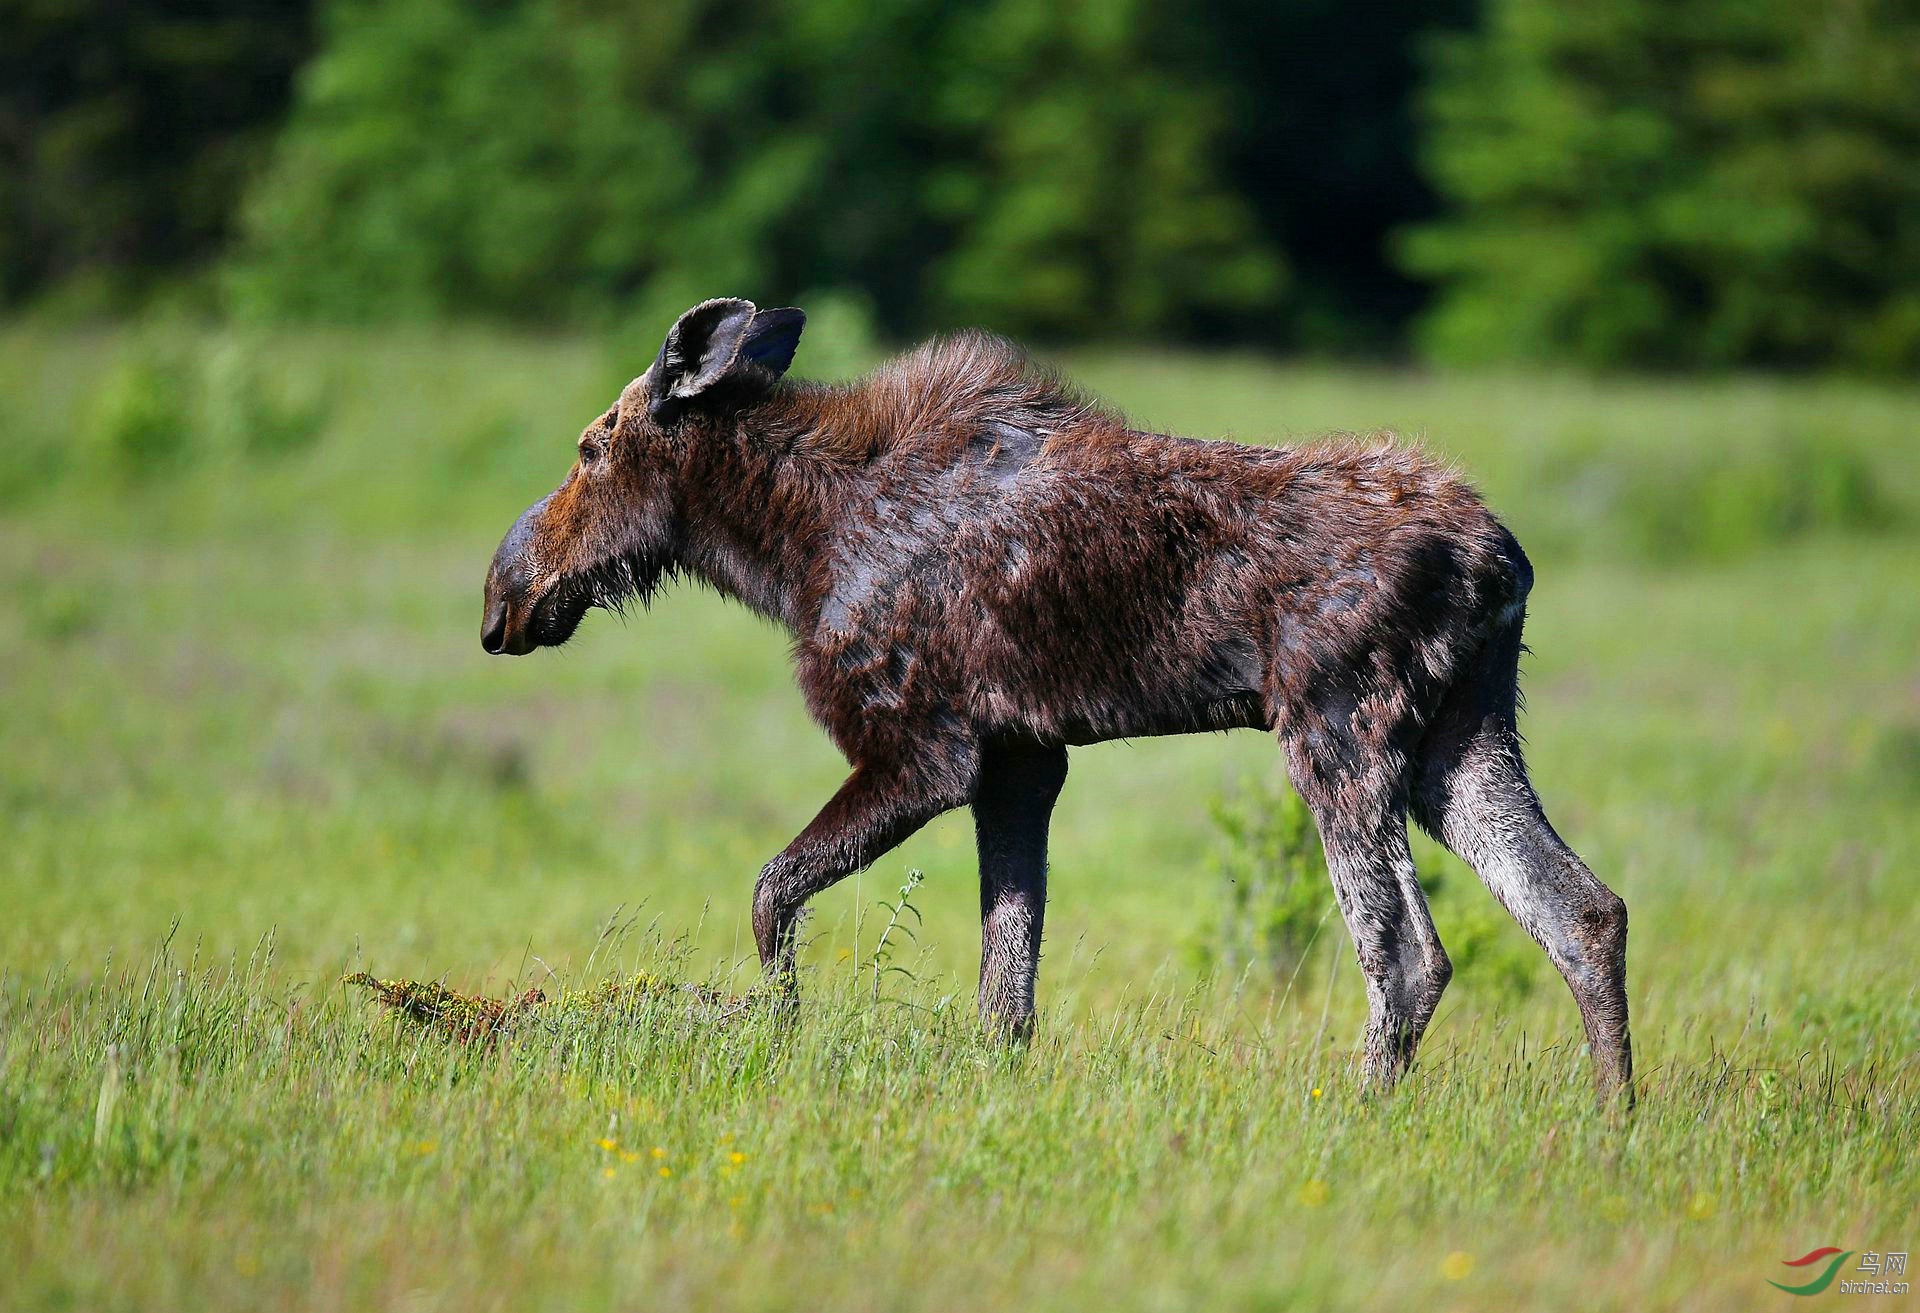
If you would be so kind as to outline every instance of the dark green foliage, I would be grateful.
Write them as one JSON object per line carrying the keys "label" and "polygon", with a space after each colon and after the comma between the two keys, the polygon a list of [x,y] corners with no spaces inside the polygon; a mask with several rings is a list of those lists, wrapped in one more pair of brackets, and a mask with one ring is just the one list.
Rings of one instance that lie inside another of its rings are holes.
{"label": "dark green foliage", "polygon": [[652,31],[638,43],[613,20],[580,13],[567,22],[552,4],[470,6],[455,0],[419,0],[394,5],[343,2],[326,12],[322,52],[305,74],[297,112],[248,208],[252,258],[240,290],[271,310],[337,317],[393,317],[463,310],[502,317],[557,318],[631,289],[652,273],[647,254],[698,234],[683,231],[697,179],[689,141],[627,91],[627,81],[663,80],[688,34],[670,5],[648,7]]}
{"label": "dark green foliage", "polygon": [[305,0],[264,6],[237,0],[204,0],[189,7],[150,0],[0,0],[0,306],[66,281],[69,295],[110,302],[208,254],[224,239],[239,190],[288,102],[293,76],[308,46]]}
{"label": "dark green foliage", "polygon": [[1831,365],[1889,371],[1920,367],[1920,10],[1898,0],[1822,5],[1786,0],[1616,0],[1490,0],[1484,33],[1437,44],[1427,159],[1454,216],[1412,233],[1403,248],[1405,266],[1446,289],[1421,333],[1431,353],[1448,360],[1555,358],[1609,366]]}
{"label": "dark green foliage", "polygon": [[[1427,354],[1445,361],[1556,360],[1609,368],[1832,367],[1899,374],[1920,364],[1920,11],[1902,0],[1852,0],[1838,7],[1773,0],[1390,0],[1384,4],[1050,0],[804,0],[769,7],[732,0],[331,0],[267,6],[0,0],[0,307],[38,302],[81,314],[149,300],[330,320],[483,318],[602,328],[624,380],[642,343],[688,302],[723,290],[831,308],[809,346],[809,372],[850,373],[879,341],[975,323],[1042,340],[1179,340],[1372,353],[1399,351],[1411,321]],[[318,429],[298,419],[256,428],[264,447],[296,449]],[[0,498],[21,482],[0,454]]]}
{"label": "dark green foliage", "polygon": [[650,324],[716,289],[751,290],[764,302],[831,288],[861,289],[895,333],[962,319],[1040,334],[1181,334],[1213,315],[1245,314],[1275,298],[1279,266],[1254,235],[1246,208],[1219,182],[1213,156],[1223,113],[1217,96],[1153,59],[1174,10],[1158,0],[1067,6],[1016,0],[944,11],[896,0],[876,6],[829,0],[773,11],[686,0],[645,9],[526,0],[483,6],[454,0],[344,1],[327,12],[325,40],[271,171],[253,191],[239,290],[264,308],[346,318],[465,313],[544,320],[637,316]]}
{"label": "dark green foliage", "polygon": [[1059,5],[1042,0],[998,0],[976,11],[960,10],[941,36],[945,50],[932,69],[934,120],[950,150],[923,182],[933,223],[952,231],[931,288],[935,320],[984,323],[1042,336],[1183,334],[1275,304],[1284,285],[1280,263],[1257,240],[1248,206],[1221,184],[1218,164],[1227,99],[1163,57],[1185,34],[1174,6],[1147,0]]}
{"label": "dark green foliage", "polygon": [[[1478,10],[1477,0],[1378,0],[1361,6],[1339,0],[1216,0],[1186,11],[1203,45],[1197,72],[1228,106],[1221,148],[1226,178],[1252,209],[1262,237],[1289,262],[1291,282],[1259,340],[1320,350],[1373,352],[1398,348],[1407,318],[1422,305],[1427,291],[1387,257],[1388,236],[1397,228],[1435,216],[1439,203],[1417,163],[1414,105],[1426,33],[1467,27]],[[1178,46],[1155,52],[1161,59],[1178,53]]]}

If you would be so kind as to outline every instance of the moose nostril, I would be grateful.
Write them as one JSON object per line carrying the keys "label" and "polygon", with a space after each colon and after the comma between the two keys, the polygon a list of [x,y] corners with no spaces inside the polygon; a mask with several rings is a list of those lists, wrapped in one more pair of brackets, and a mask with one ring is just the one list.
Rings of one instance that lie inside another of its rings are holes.
{"label": "moose nostril", "polygon": [[487,614],[483,628],[482,639],[483,649],[489,654],[500,654],[505,648],[506,614],[506,607],[501,607]]}

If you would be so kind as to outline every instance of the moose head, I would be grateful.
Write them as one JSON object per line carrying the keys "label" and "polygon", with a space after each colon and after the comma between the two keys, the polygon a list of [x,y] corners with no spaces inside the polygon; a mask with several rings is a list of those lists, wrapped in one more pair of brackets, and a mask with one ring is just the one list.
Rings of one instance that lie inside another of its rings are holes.
{"label": "moose head", "polygon": [[681,533],[675,472],[677,451],[702,424],[749,408],[768,396],[791,364],[806,318],[798,308],[759,310],[748,300],[726,298],[706,301],[683,314],[669,331],[653,364],[624,388],[616,404],[580,434],[575,465],[558,488],[526,510],[507,533],[494,556],[486,581],[482,644],[487,653],[519,655],[569,641],[589,607],[617,608],[634,596],[644,600],[678,561]]}

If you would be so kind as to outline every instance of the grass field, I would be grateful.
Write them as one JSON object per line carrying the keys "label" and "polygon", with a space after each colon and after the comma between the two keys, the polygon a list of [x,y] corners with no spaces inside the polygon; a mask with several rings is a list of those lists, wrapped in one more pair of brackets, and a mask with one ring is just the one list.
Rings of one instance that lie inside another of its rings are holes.
{"label": "grass field", "polygon": [[[1203,972],[1228,902],[1213,802],[1274,789],[1277,752],[1255,733],[1082,749],[1056,819],[1040,1036],[1023,1056],[982,1044],[971,1019],[978,917],[968,818],[951,815],[816,904],[803,1010],[791,1029],[757,1012],[722,1023],[673,997],[620,1017],[536,1024],[501,1046],[461,1048],[397,1024],[338,979],[361,968],[501,994],[647,971],[747,988],[751,878],[837,785],[843,767],[788,686],[783,638],[739,610],[683,589],[625,624],[596,616],[570,648],[509,663],[481,655],[480,578],[499,533],[565,470],[573,436],[631,372],[588,343],[464,334],[224,336],[191,330],[56,335],[22,328],[0,338],[0,1308],[314,1309],[1188,1307],[1742,1309],[1792,1303],[1765,1283],[1806,1279],[1780,1262],[1817,1247],[1906,1252],[1920,1237],[1920,392],[1820,383],[1423,376],[1138,353],[1063,362],[1146,425],[1259,439],[1390,426],[1459,458],[1526,542],[1537,564],[1525,728],[1540,789],[1563,832],[1632,908],[1630,966],[1642,1103],[1627,1119],[1594,1110],[1571,998],[1477,884],[1450,871],[1435,912],[1462,965],[1412,1078],[1391,1098],[1362,1100],[1346,1065],[1365,1007],[1336,916],[1296,972]],[[908,870],[926,872],[901,931],[878,943]]]}

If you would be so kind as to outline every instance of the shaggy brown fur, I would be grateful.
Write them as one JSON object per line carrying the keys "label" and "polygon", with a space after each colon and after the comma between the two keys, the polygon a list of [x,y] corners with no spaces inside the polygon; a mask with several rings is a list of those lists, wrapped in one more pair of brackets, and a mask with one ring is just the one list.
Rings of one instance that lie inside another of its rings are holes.
{"label": "shaggy brown fur", "polygon": [[1525,774],[1515,724],[1521,625],[1532,572],[1518,545],[1459,476],[1417,450],[1382,438],[1269,448],[1137,432],[994,338],[973,333],[928,344],[845,388],[784,383],[803,319],[729,299],[696,306],[675,325],[655,362],[582,437],[575,470],[511,529],[489,572],[483,645],[513,654],[567,641],[587,608],[647,598],[666,574],[685,571],[783,625],[794,637],[799,683],[810,709],[854,767],[839,793],[758,879],[753,922],[769,970],[790,969],[794,923],[804,900],[889,850],[938,813],[971,804],[980,842],[984,947],[980,1005],[991,1023],[1022,1033],[1029,1026],[1045,896],[1046,830],[1071,746],[1135,736],[1253,727],[1276,733],[1291,777],[1319,821],[1338,899],[1368,984],[1367,1074],[1384,1085],[1403,1071],[1451,973],[1414,875],[1405,826],[1408,813],[1469,861],[1566,974],[1584,1018],[1603,1091],[1631,1090],[1624,971],[1626,910],[1551,830]]}

